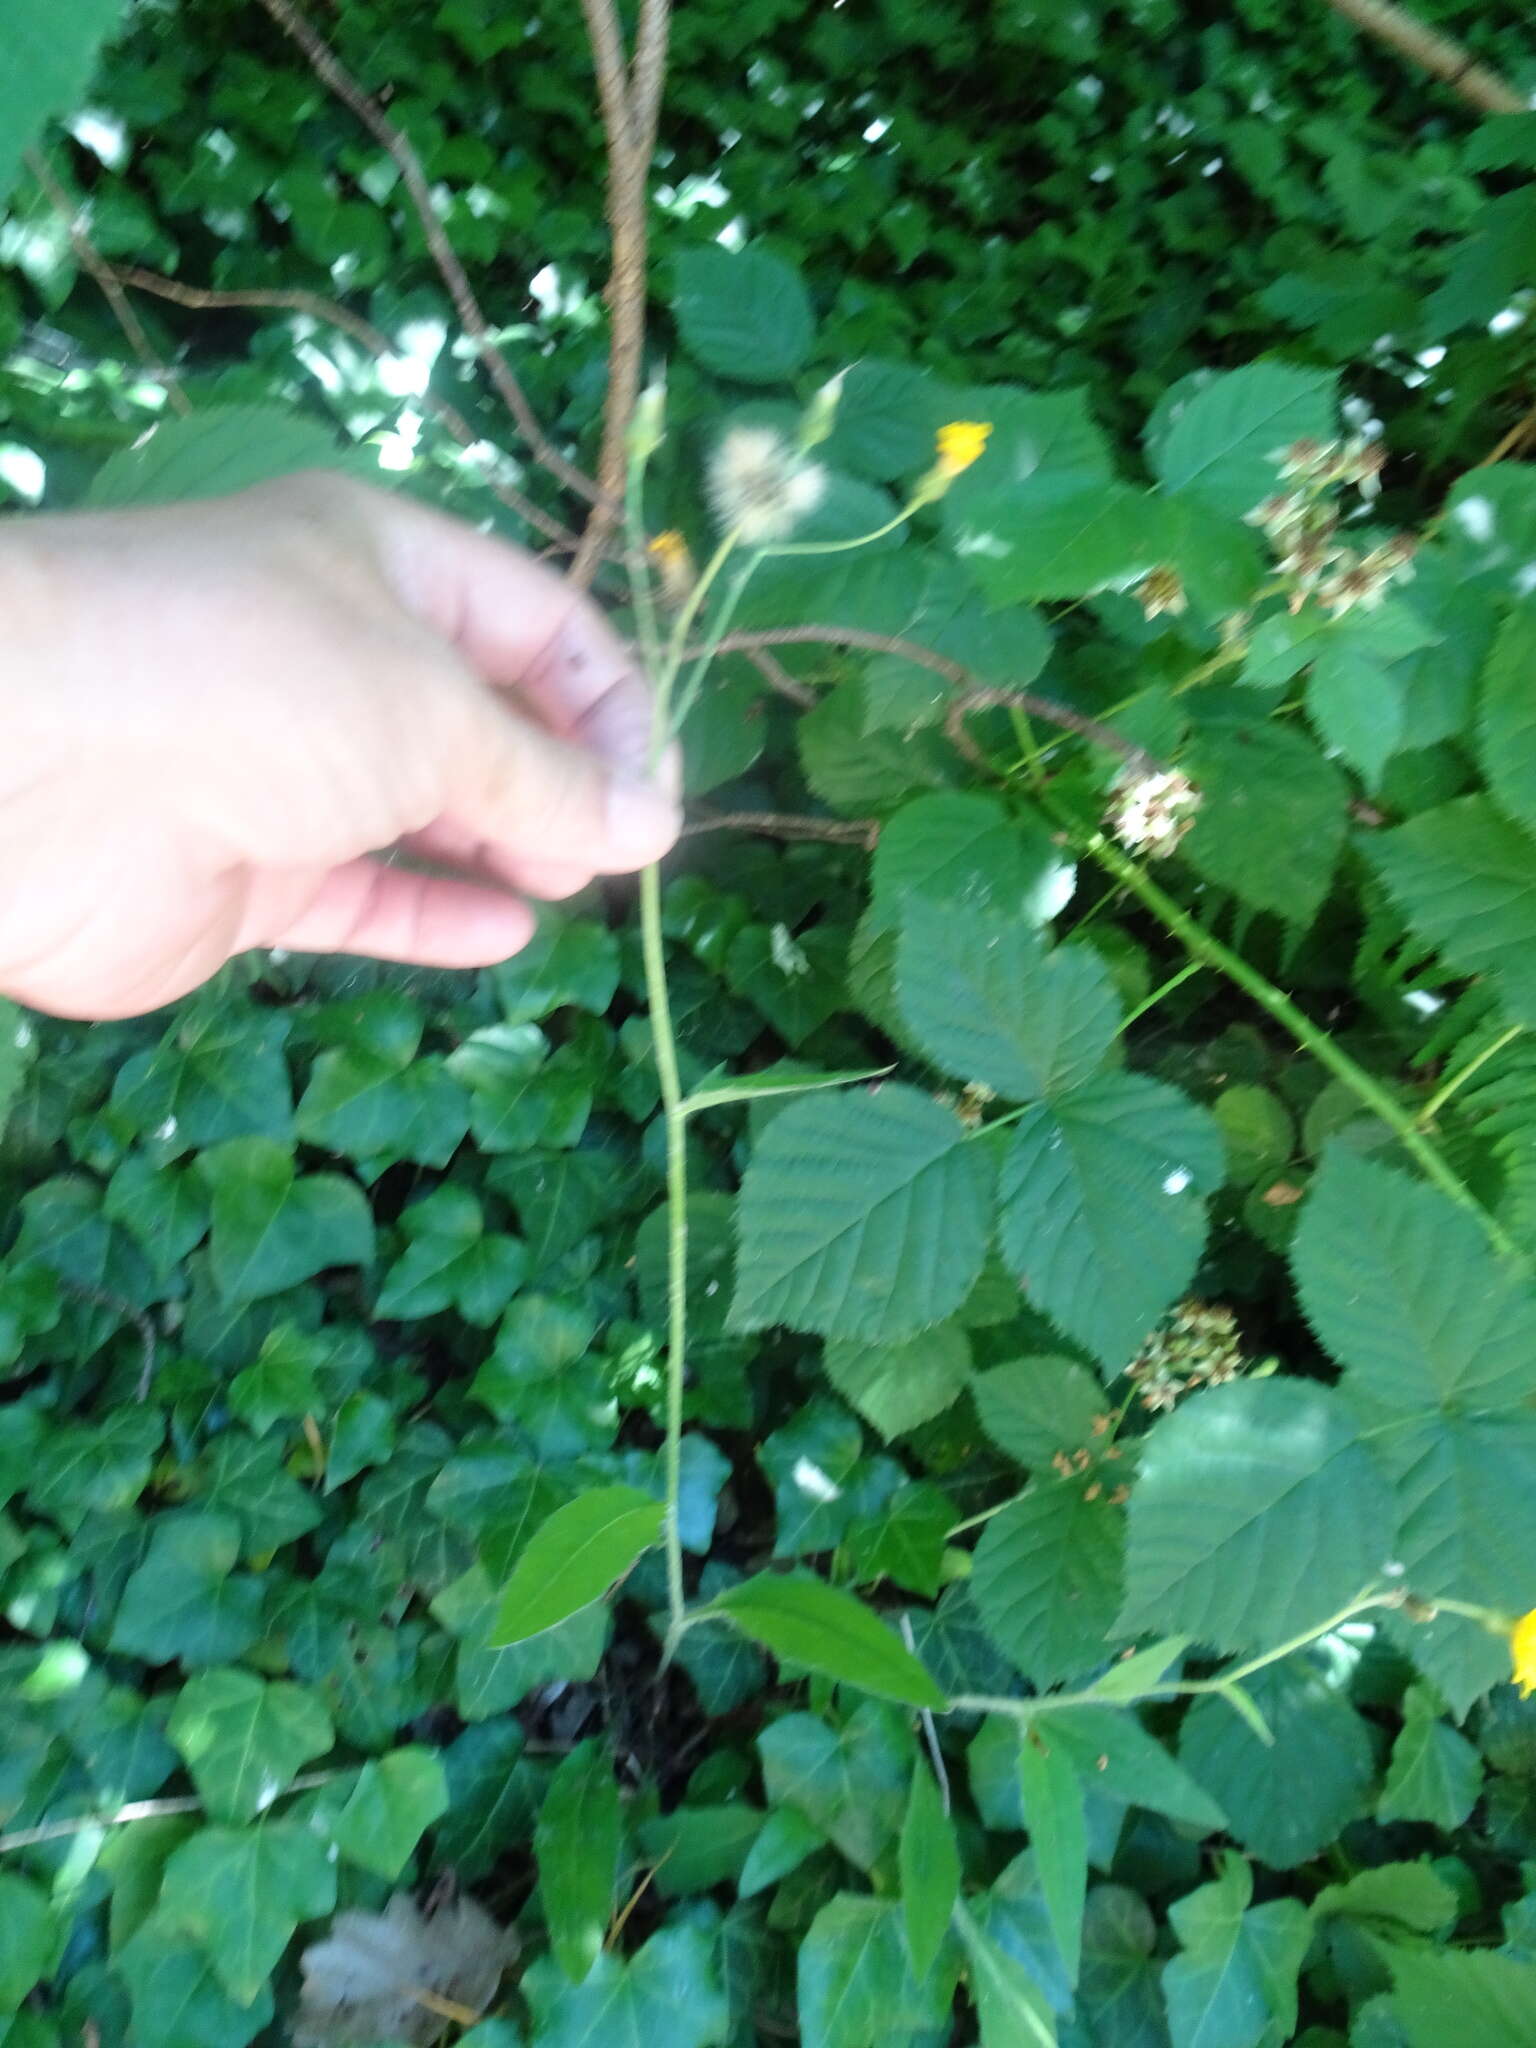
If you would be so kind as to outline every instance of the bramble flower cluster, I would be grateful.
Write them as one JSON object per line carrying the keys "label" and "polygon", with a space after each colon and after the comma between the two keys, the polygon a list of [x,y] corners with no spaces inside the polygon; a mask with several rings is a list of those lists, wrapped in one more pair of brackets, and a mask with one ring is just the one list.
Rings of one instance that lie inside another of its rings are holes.
{"label": "bramble flower cluster", "polygon": [[1171,567],[1159,567],[1152,570],[1134,590],[1132,594],[1142,607],[1145,618],[1150,621],[1165,613],[1176,617],[1187,610],[1187,598],[1180,576]]}
{"label": "bramble flower cluster", "polygon": [[771,427],[741,426],[728,431],[717,445],[709,463],[707,485],[711,506],[720,528],[751,547],[784,539],[822,501],[828,481],[824,467],[810,461]]}
{"label": "bramble flower cluster", "polygon": [[1229,1309],[1189,1299],[1180,1303],[1149,1338],[1126,1372],[1137,1387],[1142,1405],[1153,1412],[1171,1410],[1182,1395],[1202,1387],[1220,1385],[1238,1376],[1245,1366],[1235,1319]]}
{"label": "bramble flower cluster", "polygon": [[1200,802],[1199,792],[1186,776],[1173,770],[1150,773],[1125,773],[1114,784],[1115,796],[1106,820],[1109,831],[1127,850],[1165,859],[1174,853],[1194,821]]}
{"label": "bramble flower cluster", "polygon": [[1276,558],[1279,573],[1291,585],[1290,608],[1295,613],[1311,597],[1336,617],[1358,606],[1371,610],[1381,603],[1393,581],[1410,576],[1415,544],[1411,536],[1398,535],[1367,552],[1338,543],[1341,489],[1353,485],[1367,501],[1377,496],[1385,455],[1379,443],[1358,438],[1342,443],[1299,440],[1276,456],[1280,479],[1293,487],[1265,499],[1246,515],[1246,522],[1262,529]]}

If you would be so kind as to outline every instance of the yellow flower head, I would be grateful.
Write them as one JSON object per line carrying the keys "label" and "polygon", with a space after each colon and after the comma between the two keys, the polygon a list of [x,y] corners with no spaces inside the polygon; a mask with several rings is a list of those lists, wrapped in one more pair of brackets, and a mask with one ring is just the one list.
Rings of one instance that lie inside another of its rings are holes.
{"label": "yellow flower head", "polygon": [[692,589],[695,578],[694,567],[690,551],[682,533],[674,528],[658,532],[648,543],[647,551],[655,566],[665,600],[670,604],[677,605],[685,601]]}
{"label": "yellow flower head", "polygon": [[1529,1697],[1536,1688],[1536,1610],[1532,1610],[1515,1621],[1510,1631],[1509,1638],[1514,1681],[1520,1688],[1522,1697]]}
{"label": "yellow flower head", "polygon": [[658,533],[649,543],[649,551],[662,568],[675,566],[685,561],[688,555],[687,544],[680,530],[668,529]]}
{"label": "yellow flower head", "polygon": [[990,423],[956,421],[940,426],[937,435],[937,469],[950,479],[959,474],[977,461],[983,453],[993,428]]}

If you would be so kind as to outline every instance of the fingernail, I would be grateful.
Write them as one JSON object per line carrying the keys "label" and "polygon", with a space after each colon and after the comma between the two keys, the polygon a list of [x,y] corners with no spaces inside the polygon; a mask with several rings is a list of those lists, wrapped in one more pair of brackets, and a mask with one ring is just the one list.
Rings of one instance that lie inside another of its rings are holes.
{"label": "fingernail", "polygon": [[680,817],[677,803],[653,785],[615,776],[608,785],[606,819],[609,854],[616,863],[626,866],[639,866],[660,858],[673,844],[678,836]]}

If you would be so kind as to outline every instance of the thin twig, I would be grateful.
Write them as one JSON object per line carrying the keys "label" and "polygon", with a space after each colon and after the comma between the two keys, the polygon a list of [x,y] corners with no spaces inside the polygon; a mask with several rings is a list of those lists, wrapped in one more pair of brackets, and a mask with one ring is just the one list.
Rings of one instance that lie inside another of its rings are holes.
{"label": "thin twig", "polygon": [[[943,1814],[950,1817],[952,1809],[952,1795],[950,1782],[932,1710],[924,1708],[918,1714],[941,1798]],[[900,1631],[907,1650],[915,1657],[917,1653],[915,1634],[909,1613],[903,1612],[900,1618]]]}
{"label": "thin twig", "polygon": [[950,711],[951,735],[974,760],[974,750],[958,736],[956,720],[983,708],[1010,707],[1089,740],[1116,754],[1139,772],[1156,772],[1161,765],[1152,756],[1098,721],[1052,699],[1028,691],[990,689],[964,665],[904,637],[837,625],[815,624],[727,634],[719,643],[719,652],[752,652],[787,644],[825,644],[899,656],[942,677],[965,695]]}
{"label": "thin twig", "polygon": [[1472,105],[1491,113],[1520,113],[1529,111],[1529,102],[1493,70],[1477,61],[1461,44],[1426,26],[1392,0],[1327,0],[1336,12],[1439,78]]}
{"label": "thin twig", "polygon": [[[71,1837],[95,1828],[108,1828],[148,1819],[204,1812],[204,1801],[195,1795],[135,1801],[105,1815],[82,1815],[0,1835],[0,1854]],[[350,1773],[346,1769],[321,1771],[300,1775],[275,1796],[282,1798],[319,1788]]]}
{"label": "thin twig", "polygon": [[[287,310],[343,330],[376,359],[393,353],[390,339],[366,320],[338,302],[304,290],[269,289],[223,290],[194,287],[137,267],[119,266],[112,273],[117,283],[152,294],[192,310]],[[522,493],[499,480],[487,464],[481,462],[482,482],[502,504],[559,547],[573,549],[578,545],[576,534]],[[420,395],[420,405],[437,419],[465,450],[474,453],[486,444],[455,405],[429,388]]]}
{"label": "thin twig", "polygon": [[582,0],[598,85],[608,164],[606,207],[611,243],[611,274],[604,294],[610,317],[609,381],[604,407],[598,482],[600,496],[591,514],[570,573],[578,587],[589,584],[614,532],[622,507],[627,461],[627,437],[643,372],[648,254],[647,188],[665,66],[670,0],[646,0],[637,36],[634,70],[626,70],[621,32],[614,0]]}
{"label": "thin twig", "polygon": [[1536,438],[1536,407],[1533,407],[1516,423],[1474,467],[1491,466],[1518,452],[1525,444]]}
{"label": "thin twig", "polygon": [[365,125],[396,164],[423,231],[427,247],[447,287],[460,322],[535,459],[569,489],[593,503],[601,496],[597,485],[550,443],[509,363],[492,338],[491,329],[460,260],[438,219],[429,184],[413,146],[340,61],[336,54],[290,0],[258,0],[266,12],[300,47],[318,77]]}
{"label": "thin twig", "polygon": [[793,841],[812,841],[857,845],[872,850],[878,838],[880,824],[874,819],[832,820],[798,815],[761,812],[733,812],[720,814],[708,814],[690,819],[682,828],[682,837],[690,837],[725,829],[738,829]]}
{"label": "thin twig", "polygon": [[118,1314],[135,1325],[140,1338],[142,1358],[140,1374],[135,1389],[135,1398],[140,1404],[147,1400],[154,1380],[157,1362],[157,1339],[152,1320],[147,1312],[115,1293],[66,1277],[63,1282],[67,1290],[79,1298]]}
{"label": "thin twig", "polygon": [[743,653],[746,659],[772,690],[803,709],[811,708],[816,702],[815,692],[791,677],[781,664],[764,649]]}
{"label": "thin twig", "polygon": [[191,413],[191,406],[173,371],[159,358],[111,266],[101,256],[85,231],[78,209],[53,173],[40,150],[26,152],[25,163],[66,228],[77,260],[103,293],[124,336],[143,369],[165,389],[169,404],[184,417]]}

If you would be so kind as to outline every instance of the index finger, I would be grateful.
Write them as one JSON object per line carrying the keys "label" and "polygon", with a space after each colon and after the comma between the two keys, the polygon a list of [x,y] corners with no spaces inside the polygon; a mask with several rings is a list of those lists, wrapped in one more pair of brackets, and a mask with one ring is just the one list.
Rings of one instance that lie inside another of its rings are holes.
{"label": "index finger", "polygon": [[567,582],[518,548],[426,508],[381,495],[374,525],[387,575],[408,609],[457,647],[467,664],[491,685],[516,692],[553,734],[586,747],[632,773],[645,771],[651,743],[653,694],[638,664],[594,604]]}

